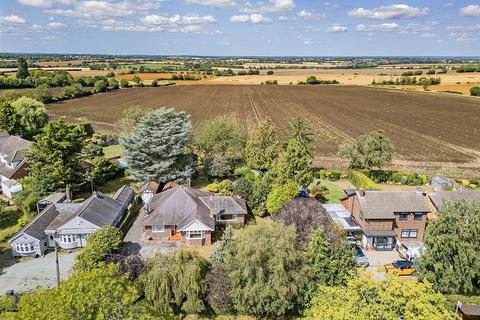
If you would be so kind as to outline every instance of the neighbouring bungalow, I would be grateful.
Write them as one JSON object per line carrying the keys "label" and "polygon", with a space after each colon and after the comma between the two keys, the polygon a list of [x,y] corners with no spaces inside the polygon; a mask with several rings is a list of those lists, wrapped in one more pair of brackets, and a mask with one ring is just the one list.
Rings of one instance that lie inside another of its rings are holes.
{"label": "neighbouring bungalow", "polygon": [[151,196],[150,200],[146,203],[142,209],[143,218],[141,223],[144,230],[144,236],[148,239],[157,239],[181,241],[182,244],[188,246],[199,246],[211,244],[212,240],[212,234],[215,230],[217,225],[229,223],[238,224],[244,224],[247,213],[247,208],[244,200],[236,197],[228,196],[222,196],[185,186],[177,186]]}
{"label": "neighbouring bungalow", "polygon": [[451,191],[438,191],[427,194],[429,198],[433,207],[433,213],[435,214],[442,211],[445,202],[451,201],[462,200],[468,202],[480,202],[480,191],[476,190],[469,190],[463,189],[465,190]]}
{"label": "neighbouring bungalow", "polygon": [[397,246],[405,242],[418,242],[423,240],[423,235],[427,219],[427,215],[430,211],[426,197],[420,192],[386,191],[373,191],[357,190],[355,193],[349,192],[342,201],[343,206],[348,210],[353,218],[362,227],[362,243],[365,248],[372,248],[376,250],[392,250]]}
{"label": "neighbouring bungalow", "polygon": [[458,300],[456,308],[456,312],[460,318],[460,319],[465,320],[480,320],[480,305],[474,304],[465,304],[459,301]]}
{"label": "neighbouring bungalow", "polygon": [[26,154],[30,147],[31,142],[16,136],[12,136],[5,132],[0,132],[0,179],[2,192],[6,197],[11,198],[17,193],[23,190],[22,185],[16,180],[27,176],[29,171],[26,160]]}
{"label": "neighbouring bungalow", "polygon": [[129,204],[133,201],[134,193],[132,189],[125,185],[117,191],[112,198],[100,192],[94,192],[94,194],[82,203],[72,203],[64,200],[69,198],[58,194],[53,195],[47,200],[43,199],[39,202],[38,207],[46,206],[39,214],[18,233],[13,237],[9,241],[12,247],[12,252],[14,256],[39,256],[44,254],[47,249],[54,248],[57,244],[62,248],[67,249],[71,249],[85,246],[90,235],[100,228],[107,225],[118,227],[127,211]]}

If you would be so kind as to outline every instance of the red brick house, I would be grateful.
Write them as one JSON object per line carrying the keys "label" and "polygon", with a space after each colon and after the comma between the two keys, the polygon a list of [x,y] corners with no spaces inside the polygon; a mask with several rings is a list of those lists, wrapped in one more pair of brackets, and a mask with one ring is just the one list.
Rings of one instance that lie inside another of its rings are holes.
{"label": "red brick house", "polygon": [[143,214],[142,224],[144,231],[144,236],[150,239],[181,240],[182,244],[188,246],[199,246],[211,244],[212,240],[212,232],[214,232],[217,224],[234,223],[244,223],[247,212],[246,204],[244,200],[236,197],[226,196],[221,196],[185,186],[178,186],[153,195],[150,201],[143,206],[141,214]]}
{"label": "red brick house", "polygon": [[365,248],[372,248],[376,250],[393,250],[397,242],[418,242],[423,240],[423,235],[427,219],[427,215],[430,211],[426,197],[420,192],[380,191],[372,191],[356,190],[358,191],[348,193],[342,201],[343,206],[347,209],[355,220],[362,227],[362,242]]}

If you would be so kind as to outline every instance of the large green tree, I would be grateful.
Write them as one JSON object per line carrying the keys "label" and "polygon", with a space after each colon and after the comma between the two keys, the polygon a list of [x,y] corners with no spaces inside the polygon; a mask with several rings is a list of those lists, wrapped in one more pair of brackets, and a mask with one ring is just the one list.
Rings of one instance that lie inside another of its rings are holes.
{"label": "large green tree", "polygon": [[29,76],[28,65],[28,64],[25,58],[21,57],[17,59],[17,68],[16,77],[19,79],[24,79],[28,77]]}
{"label": "large green tree", "polygon": [[129,280],[127,275],[120,275],[117,264],[112,263],[88,271],[75,273],[67,280],[61,282],[60,288],[40,289],[36,293],[21,295],[18,319],[31,320],[53,320],[76,319],[88,320],[107,319],[130,319],[134,315],[129,313],[129,307],[135,303],[140,297],[140,293],[135,284]]}
{"label": "large green tree", "polygon": [[246,133],[244,128],[234,115],[223,115],[210,120],[203,124],[196,135],[196,145],[200,154],[204,157],[206,173],[210,176],[215,177],[222,177],[226,176],[232,172],[234,167],[235,161],[242,158],[242,152],[245,146]]}
{"label": "large green tree", "polygon": [[285,151],[279,159],[274,168],[274,172],[276,176],[275,183],[277,185],[285,184],[287,181],[291,180],[303,187],[307,187],[313,180],[312,161],[313,160],[309,150],[302,142],[302,141],[292,137],[288,143]]}
{"label": "large green tree", "polygon": [[274,187],[267,197],[266,206],[267,209],[270,214],[276,214],[281,208],[282,210],[283,205],[291,200],[299,194],[299,187],[297,183],[291,180],[289,180],[282,184]]}
{"label": "large green tree", "polygon": [[421,277],[427,279],[434,284],[435,288],[445,293],[470,293],[480,289],[480,203],[469,203],[462,201],[446,202],[436,218],[429,222],[425,231],[424,242],[426,248],[421,257],[418,270]]}
{"label": "large green tree", "polygon": [[87,140],[92,137],[93,131],[89,123],[82,123],[77,125],[65,123],[65,119],[61,118],[57,121],[48,123],[37,136],[28,154],[28,162],[30,166],[32,182],[36,184],[36,190],[43,194],[64,189],[67,184],[77,185],[84,182],[84,176],[85,170],[81,167],[82,152]]}
{"label": "large green tree", "polygon": [[298,141],[303,145],[310,155],[312,151],[314,141],[313,136],[312,130],[303,118],[298,117],[288,124],[288,134],[289,140],[294,139]]}
{"label": "large green tree", "polygon": [[446,298],[434,291],[431,284],[406,280],[394,275],[389,276],[386,280],[376,280],[368,273],[351,278],[345,286],[321,286],[317,294],[312,301],[310,309],[306,313],[306,319],[353,320],[381,320],[385,319],[394,320],[437,320],[456,319],[453,310],[448,310],[445,306]]}
{"label": "large green tree", "polygon": [[163,313],[167,313],[172,310],[176,313],[182,312],[189,314],[194,314],[199,313],[205,310],[205,305],[203,300],[206,288],[205,277],[207,270],[208,262],[197,254],[191,251],[180,250],[167,255],[162,255],[158,254],[149,264],[149,271],[145,276],[143,282],[146,300],[153,305],[154,308]]}
{"label": "large green tree", "polygon": [[[355,255],[353,249],[343,237],[328,237],[324,226],[320,226],[312,234],[306,250],[307,258],[307,263],[310,269],[310,279],[309,284],[310,292],[316,292],[319,285],[325,285],[332,286],[345,285],[350,276],[353,274],[355,266]],[[332,224],[327,227],[335,227]]]}
{"label": "large green tree", "polygon": [[127,133],[132,131],[143,116],[152,111],[152,109],[141,106],[134,106],[124,110],[122,114],[122,118],[118,121],[117,126],[121,129],[123,133]]}
{"label": "large green tree", "polygon": [[339,153],[341,156],[350,161],[350,167],[355,168],[364,168],[368,169],[379,168],[392,162],[394,155],[394,146],[390,140],[385,134],[383,130],[377,130],[361,136],[354,140],[346,142],[340,146]]}
{"label": "large green tree", "polygon": [[277,134],[275,129],[271,122],[270,118],[267,117],[258,123],[250,132],[247,138],[244,156],[246,164],[253,169],[264,170],[269,170],[275,160],[278,156],[279,148],[279,143]]}
{"label": "large green tree", "polygon": [[161,108],[144,115],[130,132],[123,135],[120,139],[124,151],[124,155],[129,167],[129,171],[137,180],[144,181],[157,180],[161,182],[166,182],[176,180],[185,180],[191,177],[194,171],[194,164],[191,153],[189,151],[188,146],[192,141],[192,127],[188,115],[184,112],[178,112],[171,108]]}
{"label": "large green tree", "polygon": [[226,269],[230,277],[232,290],[231,295],[235,308],[238,313],[262,316],[282,316],[294,313],[302,302],[303,294],[307,279],[304,275],[304,256],[298,245],[294,226],[286,227],[281,224],[274,223],[273,225],[256,225],[244,230],[227,245],[224,260]]}
{"label": "large green tree", "polygon": [[45,105],[41,102],[31,98],[27,97],[21,97],[11,103],[11,104],[16,114],[16,123],[19,127],[15,130],[20,133],[23,137],[27,138],[31,138],[35,135],[39,133],[40,129],[44,127],[48,121],[48,115],[46,111]]}

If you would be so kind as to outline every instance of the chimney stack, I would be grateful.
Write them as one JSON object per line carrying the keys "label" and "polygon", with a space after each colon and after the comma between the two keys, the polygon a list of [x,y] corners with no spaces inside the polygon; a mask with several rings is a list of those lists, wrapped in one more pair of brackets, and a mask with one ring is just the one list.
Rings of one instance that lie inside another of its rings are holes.
{"label": "chimney stack", "polygon": [[358,194],[360,197],[364,197],[365,195],[365,190],[364,188],[360,188],[359,190],[358,188]]}
{"label": "chimney stack", "polygon": [[65,203],[71,203],[72,201],[72,197],[71,186],[72,185],[68,184],[66,186],[65,194],[66,198]]}

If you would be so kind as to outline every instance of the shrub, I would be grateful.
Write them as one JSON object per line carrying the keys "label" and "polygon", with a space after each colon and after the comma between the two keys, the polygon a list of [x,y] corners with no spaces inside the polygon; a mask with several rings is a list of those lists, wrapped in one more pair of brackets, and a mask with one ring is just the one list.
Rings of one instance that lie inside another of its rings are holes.
{"label": "shrub", "polygon": [[153,80],[151,83],[152,88],[153,87],[157,87],[158,85],[158,84],[157,80]]}
{"label": "shrub", "polygon": [[267,70],[267,75],[273,75],[274,73],[274,71],[273,70],[269,70],[268,72]]}
{"label": "shrub", "polygon": [[358,188],[369,189],[382,189],[378,185],[364,174],[361,172],[357,170],[349,170],[347,175],[348,179],[354,186]]}
{"label": "shrub", "polygon": [[298,185],[294,182],[290,180],[285,184],[275,188],[268,194],[266,205],[267,209],[270,214],[275,214],[282,208],[284,204],[292,199],[297,196],[299,192]]}
{"label": "shrub", "polygon": [[107,86],[107,82],[103,80],[99,80],[95,82],[94,86],[94,90],[96,93],[105,92],[106,92],[108,88]]}
{"label": "shrub", "polygon": [[234,190],[234,186],[233,182],[227,179],[223,180],[218,184],[219,193],[222,195],[228,195],[232,194],[233,188]]}
{"label": "shrub", "polygon": [[332,170],[328,176],[328,179],[331,181],[336,181],[340,180],[341,176],[341,172],[337,170]]}
{"label": "shrub", "polygon": [[112,226],[106,226],[99,229],[89,237],[87,244],[83,250],[75,259],[74,270],[77,271],[86,271],[96,267],[98,263],[103,261],[111,254],[120,248],[122,241],[122,234],[120,230]]}
{"label": "shrub", "polygon": [[480,87],[476,86],[478,87],[472,87],[470,90],[471,97],[472,96],[480,96]]}
{"label": "shrub", "polygon": [[213,182],[206,187],[208,192],[218,193],[219,191],[219,185],[217,181]]}
{"label": "shrub", "polygon": [[4,313],[5,312],[13,312],[17,311],[16,298],[13,296],[0,296],[0,314]]}
{"label": "shrub", "polygon": [[123,79],[121,79],[119,85],[120,83],[120,87],[122,88],[126,88],[129,87],[129,82],[127,80]]}

